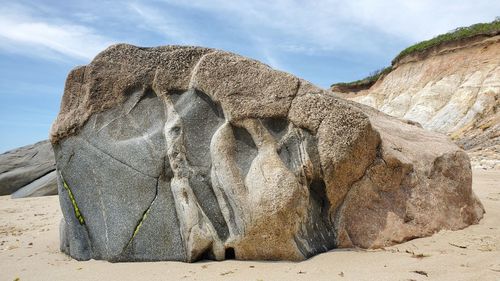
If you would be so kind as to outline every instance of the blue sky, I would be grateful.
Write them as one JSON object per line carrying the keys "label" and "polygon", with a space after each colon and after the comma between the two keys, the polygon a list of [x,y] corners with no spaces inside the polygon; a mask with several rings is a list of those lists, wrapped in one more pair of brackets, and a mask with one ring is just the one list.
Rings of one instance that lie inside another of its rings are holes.
{"label": "blue sky", "polygon": [[436,1],[432,0],[399,1],[377,0],[343,1],[337,0],[301,1],[279,0],[272,1],[226,0],[203,1],[199,0],[102,1],[0,0],[0,152],[47,138],[50,125],[57,115],[67,73],[75,66],[88,63],[97,53],[113,43],[124,42],[142,46],[152,46],[174,44],[199,45],[223,49],[257,59],[275,68],[286,71],[310,81],[321,87],[327,87],[334,82],[355,80],[389,64],[392,58],[401,50],[411,44],[460,27],[479,22],[488,22],[499,16],[500,1],[486,0],[465,1],[457,0]]}

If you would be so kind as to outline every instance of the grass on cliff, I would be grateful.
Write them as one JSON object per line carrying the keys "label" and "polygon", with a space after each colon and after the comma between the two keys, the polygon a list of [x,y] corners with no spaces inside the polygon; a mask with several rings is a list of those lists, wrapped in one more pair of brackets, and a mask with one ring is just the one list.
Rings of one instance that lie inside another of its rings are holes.
{"label": "grass on cliff", "polygon": [[387,67],[383,68],[375,71],[371,73],[366,77],[362,79],[350,82],[348,82],[344,83],[344,82],[332,84],[331,87],[346,88],[353,88],[364,89],[368,88],[376,82],[382,75],[388,74],[392,69],[391,65]]}
{"label": "grass on cliff", "polygon": [[368,88],[372,85],[382,76],[387,74],[391,71],[393,66],[405,56],[421,52],[424,52],[434,47],[444,43],[456,41],[482,35],[494,35],[500,33],[500,17],[497,17],[493,22],[487,23],[480,23],[465,27],[460,27],[447,33],[439,35],[429,40],[420,42],[409,47],[400,52],[392,61],[391,66],[386,67],[369,74],[370,75],[362,79],[351,82],[331,84],[331,87],[335,87],[341,90],[344,89],[364,89]]}
{"label": "grass on cliff", "polygon": [[460,27],[450,32],[443,34],[437,36],[429,40],[423,41],[407,48],[402,51],[393,59],[392,64],[393,65],[399,61],[402,58],[408,55],[427,50],[431,48],[439,45],[443,43],[449,42],[456,41],[469,38],[480,35],[492,35],[497,34],[500,30],[500,17],[497,17],[493,22],[487,23],[480,23],[476,24],[466,27]]}

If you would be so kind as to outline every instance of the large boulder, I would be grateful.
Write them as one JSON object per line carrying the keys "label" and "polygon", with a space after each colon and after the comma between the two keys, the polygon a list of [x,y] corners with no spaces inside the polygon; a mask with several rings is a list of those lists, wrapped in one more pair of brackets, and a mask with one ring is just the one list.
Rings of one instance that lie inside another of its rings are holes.
{"label": "large boulder", "polygon": [[51,136],[57,163],[60,200],[64,218],[61,224],[61,250],[78,260],[103,259],[111,261],[139,261],[162,260],[194,261],[205,258],[217,259],[301,260],[337,247],[377,248],[432,234],[442,229],[461,229],[480,220],[484,212],[481,204],[471,190],[471,171],[467,155],[442,135],[426,131],[411,123],[406,123],[364,106],[338,98],[292,75],[272,69],[262,63],[227,52],[205,48],[172,46],[153,48],[141,48],[122,44],[112,46],[100,54],[88,65],[74,69],[68,77],[59,115],[52,128]]}
{"label": "large boulder", "polygon": [[22,147],[0,154],[0,195],[8,195],[12,194],[13,198],[53,195],[57,195],[57,185],[55,169],[55,162],[52,147],[49,141],[45,140],[34,144]]}

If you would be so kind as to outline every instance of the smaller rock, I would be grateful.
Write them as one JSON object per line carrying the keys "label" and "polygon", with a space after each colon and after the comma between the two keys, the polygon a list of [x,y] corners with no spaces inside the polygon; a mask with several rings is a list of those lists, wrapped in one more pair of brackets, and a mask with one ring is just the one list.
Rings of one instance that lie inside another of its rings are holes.
{"label": "smaller rock", "polygon": [[11,195],[12,198],[16,198],[35,197],[41,196],[56,195],[58,194],[57,185],[57,178],[56,171],[53,171],[48,174],[34,181],[18,190]]}
{"label": "smaller rock", "polygon": [[9,195],[15,193],[12,198],[31,197],[36,196],[53,195],[57,194],[57,187],[55,171],[55,161],[53,151],[49,141],[45,140],[34,144],[22,147],[0,154],[0,196],[5,195]]}

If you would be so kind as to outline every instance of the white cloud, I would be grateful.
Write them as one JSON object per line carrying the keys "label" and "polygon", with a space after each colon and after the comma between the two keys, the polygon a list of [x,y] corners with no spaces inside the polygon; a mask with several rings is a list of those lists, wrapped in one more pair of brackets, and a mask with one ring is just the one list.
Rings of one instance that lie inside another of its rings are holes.
{"label": "white cloud", "polygon": [[[354,1],[336,0],[303,1],[291,0],[253,0],[172,0],[138,1],[132,0],[112,10],[100,8],[99,4],[89,4],[90,10],[80,10],[64,20],[51,18],[49,10],[35,11],[26,6],[12,4],[0,6],[0,48],[9,51],[53,58],[73,58],[81,60],[88,60],[114,41],[100,32],[112,32],[130,25],[141,28],[161,35],[166,44],[182,44],[220,46],[245,44],[270,65],[279,67],[278,53],[297,53],[310,55],[320,52],[332,54],[337,51],[346,51],[374,56],[386,54],[388,43],[405,45],[424,40],[457,27],[494,19],[500,9],[500,1],[482,0],[469,1],[463,0],[358,0]],[[105,31],[75,23],[75,19],[87,25],[103,19],[113,22]],[[210,27],[212,19],[228,29],[218,30]],[[244,38],[245,42],[229,42],[234,38]],[[121,5],[117,3],[106,2],[108,6]],[[134,34],[124,39],[134,41]],[[239,33],[232,37],[228,32]],[[190,10],[197,17],[191,18]]]}
{"label": "white cloud", "polygon": [[[161,34],[177,43],[222,47],[239,45],[240,50],[246,48],[248,53],[275,68],[287,70],[291,67],[280,61],[282,54],[291,53],[305,55],[324,54],[363,54],[359,57],[385,57],[388,61],[399,50],[413,43],[424,40],[458,27],[480,22],[493,20],[500,9],[500,3],[488,0],[477,0],[473,2],[464,0],[445,0],[441,1],[425,0],[358,0],[354,1],[340,0],[301,1],[295,0],[188,0],[156,0],[152,3],[134,2],[129,7],[147,29]],[[224,27],[220,30],[209,27],[214,23]],[[229,41],[243,39],[243,41]],[[211,39],[214,34],[216,39]]]}
{"label": "white cloud", "polygon": [[390,1],[359,0],[357,1],[347,1],[345,7],[345,14],[354,24],[358,24],[363,28],[370,29],[385,33],[407,41],[414,42],[429,39],[439,34],[444,33],[461,26],[467,26],[475,23],[492,21],[500,10],[500,2],[496,1],[482,0],[469,1],[467,0],[448,0],[438,1],[430,0],[398,1],[394,0]]}
{"label": "white cloud", "polygon": [[99,52],[109,45],[113,43],[113,41],[99,34],[94,30],[85,26],[64,22],[52,22],[36,17],[29,8],[20,6],[5,6],[0,8],[0,42],[0,48],[10,52],[23,53],[33,56],[34,55],[54,59],[65,57],[81,60],[87,60],[92,58]]}
{"label": "white cloud", "polygon": [[138,18],[137,24],[141,25],[148,30],[158,32],[176,44],[187,44],[196,45],[198,42],[189,29],[185,23],[176,16],[165,10],[160,10],[144,4],[134,3],[129,3],[128,6],[131,11],[135,13]]}
{"label": "white cloud", "polygon": [[163,0],[166,2],[187,8],[201,10],[233,24],[238,25],[248,32],[256,33],[274,40],[275,46],[285,50],[330,51],[345,49],[363,52],[380,51],[381,35],[408,43],[424,40],[457,27],[494,19],[500,9],[500,1],[482,0],[469,1],[465,0],[446,0],[442,1],[426,0],[359,0],[353,1],[331,0],[306,1],[280,0],[271,1],[263,0],[250,1],[246,0]]}

